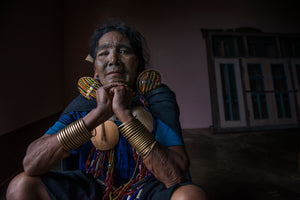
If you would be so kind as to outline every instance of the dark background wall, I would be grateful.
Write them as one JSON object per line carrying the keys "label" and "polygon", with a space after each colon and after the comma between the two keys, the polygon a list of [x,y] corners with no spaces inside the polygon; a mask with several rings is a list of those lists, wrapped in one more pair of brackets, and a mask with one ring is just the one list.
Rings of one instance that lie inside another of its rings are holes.
{"label": "dark background wall", "polygon": [[34,0],[26,1],[1,1],[1,32],[0,41],[1,61],[0,72],[1,76],[0,129],[0,134],[4,134],[30,123],[61,111],[78,93],[76,85],[78,79],[84,75],[91,75],[91,70],[84,60],[87,54],[87,43],[89,37],[97,26],[110,18],[117,18],[126,22],[142,32],[148,41],[151,57],[151,67],[161,72],[163,79],[177,94],[177,99],[181,109],[181,122],[183,128],[204,128],[212,125],[206,52],[205,43],[200,28],[214,29],[218,28],[225,29],[241,27],[251,27],[260,29],[266,32],[285,32],[289,33],[300,32],[300,28],[298,23],[299,15],[295,1],[240,1],[236,0],[228,1],[215,0],[211,1],[169,1],[140,1],[136,0],[122,1],[115,0],[109,1],[66,1],[52,0],[40,1]]}
{"label": "dark background wall", "polygon": [[1,76],[0,81],[1,88],[0,109],[0,135],[4,134],[57,112],[63,108],[64,90],[63,80],[64,60],[63,49],[64,45],[63,22],[63,4],[58,1],[1,1],[1,14],[0,53],[0,72]]}

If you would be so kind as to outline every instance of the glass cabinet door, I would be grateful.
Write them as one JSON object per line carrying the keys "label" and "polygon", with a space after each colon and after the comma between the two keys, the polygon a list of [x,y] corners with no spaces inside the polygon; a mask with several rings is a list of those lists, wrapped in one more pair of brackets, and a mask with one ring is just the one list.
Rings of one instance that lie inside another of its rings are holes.
{"label": "glass cabinet door", "polygon": [[215,68],[216,82],[218,105],[218,109],[220,125],[222,128],[227,127],[239,127],[246,126],[246,121],[244,105],[244,101],[242,85],[240,73],[240,67],[238,59],[215,59]]}
{"label": "glass cabinet door", "polygon": [[249,115],[250,125],[254,126],[259,125],[278,125],[282,124],[295,123],[297,119],[294,97],[295,97],[294,91],[292,87],[290,72],[288,66],[288,61],[281,59],[243,59],[243,63],[245,86],[245,90]]}
{"label": "glass cabinet door", "polygon": [[[295,95],[296,93],[295,97],[297,104],[298,112],[300,109],[300,59],[293,59],[291,62],[291,68],[293,77],[294,85]],[[298,115],[298,119],[300,119],[300,115],[299,117]],[[299,115],[299,111],[298,114]]]}

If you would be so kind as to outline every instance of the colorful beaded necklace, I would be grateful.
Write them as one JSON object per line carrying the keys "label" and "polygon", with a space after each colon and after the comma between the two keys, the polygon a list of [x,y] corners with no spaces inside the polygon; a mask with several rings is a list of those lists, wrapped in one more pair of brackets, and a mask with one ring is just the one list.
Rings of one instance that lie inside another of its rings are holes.
{"label": "colorful beaded necklace", "polygon": [[[115,151],[114,149],[103,151],[94,147],[92,148],[88,158],[86,162],[86,173],[92,174],[97,182],[102,186],[104,193],[103,200],[120,200],[125,199],[131,200],[138,199],[142,192],[145,183],[148,178],[152,175],[149,170],[145,166],[141,157],[137,155],[136,150],[130,146],[133,157],[135,161],[135,168],[133,173],[129,181],[117,187],[114,184],[113,176],[114,172],[115,162]],[[146,103],[142,96],[153,90],[161,86],[161,76],[157,71],[153,70],[146,70],[140,74],[137,79],[137,88],[138,92],[137,96],[140,102],[146,107]],[[97,81],[90,77],[82,77],[78,82],[78,88],[80,93],[86,98],[90,100],[95,100],[96,96],[95,96],[97,88],[101,87],[101,83]]]}
{"label": "colorful beaded necklace", "polygon": [[104,193],[103,200],[112,200],[133,199],[137,199],[141,193],[146,180],[152,175],[145,166],[140,156],[138,156],[136,151],[131,147],[133,155],[136,165],[132,176],[129,181],[117,187],[114,186],[113,175],[115,163],[115,151],[114,149],[106,151],[102,151],[94,147],[91,152],[86,163],[86,173],[93,175],[96,180],[102,187]]}

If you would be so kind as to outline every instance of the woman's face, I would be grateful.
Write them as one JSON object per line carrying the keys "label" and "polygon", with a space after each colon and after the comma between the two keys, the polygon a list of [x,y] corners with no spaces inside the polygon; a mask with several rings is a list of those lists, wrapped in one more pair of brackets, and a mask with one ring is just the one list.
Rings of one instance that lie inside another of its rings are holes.
{"label": "woman's face", "polygon": [[112,31],[103,35],[98,42],[98,47],[94,63],[94,67],[95,75],[99,77],[100,82],[104,85],[113,82],[122,82],[132,87],[133,87],[135,83],[135,79],[137,74],[139,61],[131,46],[130,41],[124,36],[120,33],[116,31]]}

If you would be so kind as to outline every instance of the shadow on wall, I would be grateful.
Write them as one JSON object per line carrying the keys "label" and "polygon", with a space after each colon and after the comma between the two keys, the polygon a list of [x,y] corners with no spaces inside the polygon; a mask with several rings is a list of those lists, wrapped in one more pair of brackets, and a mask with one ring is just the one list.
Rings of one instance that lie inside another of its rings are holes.
{"label": "shadow on wall", "polygon": [[27,147],[31,142],[41,136],[47,131],[50,126],[52,126],[59,116],[60,112],[51,116],[30,124],[6,134],[0,136],[0,157],[2,161],[0,168],[0,196],[5,193],[7,185],[11,179],[17,174],[23,171],[22,165],[22,161],[25,155]]}

